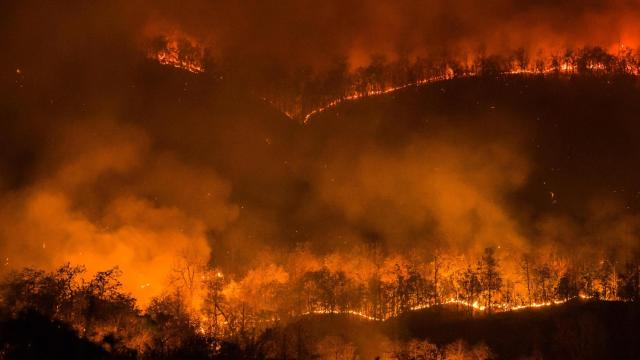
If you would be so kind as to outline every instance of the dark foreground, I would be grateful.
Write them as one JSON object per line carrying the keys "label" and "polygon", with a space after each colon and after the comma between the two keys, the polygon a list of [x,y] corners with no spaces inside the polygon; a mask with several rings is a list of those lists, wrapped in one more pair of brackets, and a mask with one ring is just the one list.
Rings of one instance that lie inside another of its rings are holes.
{"label": "dark foreground", "polygon": [[412,312],[400,318],[381,323],[374,323],[339,315],[316,317],[302,321],[304,327],[319,339],[331,334],[340,336],[354,343],[364,358],[373,358],[389,350],[386,342],[405,344],[417,339],[423,340],[442,348],[461,339],[470,346],[484,344],[491,350],[492,358],[507,359],[532,358],[539,359],[640,359],[640,344],[636,335],[640,332],[640,306],[632,303],[617,302],[575,301],[565,304],[543,308],[469,317],[465,310],[453,307]]}
{"label": "dark foreground", "polygon": [[[432,359],[452,358],[451,343],[462,344],[468,349],[463,358],[534,359],[640,359],[640,342],[636,340],[640,329],[640,308],[637,304],[618,302],[575,301],[570,303],[546,308],[470,317],[466,310],[452,307],[413,312],[402,317],[382,323],[363,320],[347,315],[318,315],[308,317],[284,326],[269,329],[253,343],[240,346],[230,343],[218,344],[218,351],[208,351],[206,341],[185,342],[183,348],[173,353],[148,352],[144,355],[114,351],[110,344],[116,344],[118,339],[107,339],[100,345],[80,338],[77,333],[63,323],[52,321],[35,313],[24,313],[17,318],[2,321],[0,328],[0,359],[79,359],[172,358],[176,359],[291,358],[392,358],[410,359],[423,358],[425,353],[414,349],[432,345]],[[472,350],[481,344],[481,354],[474,355]]]}
{"label": "dark foreground", "polygon": [[640,343],[636,340],[640,329],[640,309],[637,304],[614,302],[591,302],[583,303],[576,302],[565,305],[548,308],[498,314],[471,320],[460,320],[446,321],[446,319],[428,321],[420,314],[410,314],[404,319],[393,325],[395,331],[402,336],[427,337],[438,343],[447,343],[461,337],[470,343],[485,342],[499,358],[508,359],[534,355],[544,358],[571,359],[636,359],[640,358]]}

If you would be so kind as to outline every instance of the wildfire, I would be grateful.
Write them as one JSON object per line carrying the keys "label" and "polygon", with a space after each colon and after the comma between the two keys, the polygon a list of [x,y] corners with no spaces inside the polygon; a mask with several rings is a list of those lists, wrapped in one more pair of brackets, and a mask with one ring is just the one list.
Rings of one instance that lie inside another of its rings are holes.
{"label": "wildfire", "polygon": [[[454,74],[449,68],[445,73],[426,78],[413,82],[397,86],[390,87],[380,90],[370,90],[364,93],[353,93],[331,101],[325,105],[312,110],[303,116],[303,123],[308,123],[313,116],[334,108],[343,103],[357,100],[368,97],[373,97],[397,92],[412,87],[417,87],[450,80],[454,78],[465,78],[478,76],[477,72],[471,71],[458,74]],[[499,75],[507,76],[512,75],[547,75],[556,73],[567,74],[577,73],[578,67],[574,64],[565,62],[557,66],[548,66],[542,69],[514,68],[499,73]],[[591,71],[605,71],[606,67],[603,63],[591,62],[586,65],[587,69]],[[638,68],[631,65],[626,65],[626,72],[631,75],[638,75]],[[288,112],[284,112],[288,117],[292,118]]]}
{"label": "wildfire", "polygon": [[[399,86],[391,87],[380,90],[371,90],[364,93],[354,93],[341,98],[336,99],[323,106],[313,110],[305,115],[303,118],[303,123],[307,123],[311,117],[330,109],[334,108],[344,102],[355,101],[367,97],[383,95],[396,92],[411,87],[415,87],[447,80],[452,78],[454,74],[446,74],[440,75],[405,84]],[[466,76],[472,76],[470,74]]]}
{"label": "wildfire", "polygon": [[[499,312],[519,311],[521,310],[541,308],[557,305],[561,305],[576,299],[589,300],[593,300],[593,298],[583,294],[563,300],[555,300],[547,302],[535,303],[519,305],[501,304],[496,304],[491,307],[492,311]],[[394,316],[390,316],[383,318],[378,318],[359,311],[351,310],[341,311],[343,310],[330,310],[323,309],[305,312],[300,316],[319,315],[327,315],[331,314],[336,315],[349,315],[364,319],[363,320],[384,322],[394,318]],[[411,307],[409,311],[418,311],[444,305],[457,305],[472,309],[475,311],[487,311],[487,306],[481,304],[477,301],[469,302],[459,299],[451,298],[440,304],[424,304]]]}
{"label": "wildfire", "polygon": [[[418,80],[400,84],[388,85],[372,83],[367,84],[365,91],[356,88],[354,80],[351,87],[345,95],[337,97],[324,104],[304,112],[298,98],[294,104],[265,96],[259,96],[262,100],[280,111],[287,117],[294,120],[300,120],[304,123],[308,123],[312,117],[338,106],[343,103],[359,100],[363,98],[379,96],[398,92],[408,88],[417,87],[450,80],[456,78],[466,78],[478,76],[481,72],[476,66],[464,65],[462,70],[454,71],[449,65],[435,75],[424,77]],[[507,76],[512,75],[521,75],[544,76],[554,74],[578,74],[581,69],[597,73],[612,71],[611,62],[600,61],[598,57],[584,59],[580,63],[576,57],[567,57],[561,61],[545,59],[533,65],[524,65],[513,62],[500,66],[501,71],[496,71],[495,75]],[[181,69],[193,73],[202,73],[206,70],[203,63],[204,55],[203,47],[191,38],[173,36],[162,39],[156,49],[150,53],[150,57],[155,59],[161,64]],[[606,55],[617,61],[617,69],[629,75],[640,76],[640,66],[638,62]]]}
{"label": "wildfire", "polygon": [[205,71],[203,63],[204,53],[202,48],[196,42],[183,38],[173,38],[164,40],[162,46],[156,51],[151,53],[150,57],[155,58],[160,64],[170,66],[193,73],[201,73]]}
{"label": "wildfire", "polygon": [[333,310],[313,310],[315,311],[306,312],[300,315],[303,315],[301,316],[316,315],[341,314],[346,314],[362,318],[367,320],[374,321],[384,321],[387,319],[379,319],[375,317],[365,314],[365,313],[352,310],[343,311]]}

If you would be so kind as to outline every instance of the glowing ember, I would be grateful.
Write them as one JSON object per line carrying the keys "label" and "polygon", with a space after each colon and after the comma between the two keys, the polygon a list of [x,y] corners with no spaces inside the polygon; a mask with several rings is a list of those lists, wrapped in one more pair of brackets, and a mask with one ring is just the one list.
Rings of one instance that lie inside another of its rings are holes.
{"label": "glowing ember", "polygon": [[150,57],[154,58],[161,64],[170,66],[193,73],[201,73],[205,71],[203,63],[204,55],[204,50],[196,43],[185,38],[172,38],[170,39],[165,39],[161,44],[159,49],[150,53]]}
{"label": "glowing ember", "polygon": [[[463,68],[464,70],[455,71],[448,65],[445,69],[434,75],[410,82],[390,86],[386,85],[382,86],[376,82],[366,84],[366,90],[359,89],[354,85],[361,83],[361,79],[353,79],[350,89],[346,94],[314,108],[304,114],[300,104],[283,101],[276,101],[267,97],[262,97],[262,99],[281,111],[288,117],[292,119],[300,119],[303,123],[307,123],[313,117],[328,110],[336,107],[345,102],[356,101],[363,98],[384,95],[400,91],[412,87],[417,87],[449,80],[455,78],[464,78],[475,77],[479,75],[486,75],[486,71],[479,71],[474,67],[454,66],[459,69]],[[559,74],[570,75],[577,74],[581,71],[587,71],[601,74],[615,71],[634,76],[640,74],[640,69],[637,63],[628,61],[624,58],[601,54],[598,50],[592,50],[595,55],[585,50],[580,64],[578,58],[571,58],[559,61],[556,59],[552,61],[544,59],[534,64],[525,65],[512,62],[508,64],[499,64],[499,70],[492,75],[501,76],[518,75],[547,76]],[[607,63],[589,58],[594,56],[608,57]]]}
{"label": "glowing ember", "polygon": [[[594,298],[582,294],[575,297],[563,300],[555,300],[546,302],[517,305],[501,304],[494,304],[491,309],[496,312],[504,312],[543,308],[556,305],[561,305],[575,299],[590,300]],[[351,310],[342,311],[336,310],[313,310],[301,314],[302,316],[315,315],[348,315],[371,321],[387,321],[394,318],[393,316],[378,318],[363,312]],[[416,311],[439,307],[443,305],[456,305],[482,312],[486,311],[487,307],[476,301],[472,303],[457,299],[449,299],[440,304],[429,304],[417,305],[410,308],[410,311]],[[615,301],[606,299],[603,301]]]}

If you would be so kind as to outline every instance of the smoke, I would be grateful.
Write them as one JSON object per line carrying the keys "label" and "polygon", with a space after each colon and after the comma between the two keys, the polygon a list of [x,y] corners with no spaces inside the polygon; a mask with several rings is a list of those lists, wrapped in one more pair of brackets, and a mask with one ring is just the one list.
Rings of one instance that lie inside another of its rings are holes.
{"label": "smoke", "polygon": [[286,64],[287,68],[308,66],[321,69],[337,59],[346,58],[353,67],[366,65],[372,55],[382,54],[391,59],[398,56],[456,55],[464,52],[475,53],[480,50],[495,54],[524,47],[532,53],[598,44],[604,47],[617,47],[621,42],[630,46],[637,46],[640,32],[637,23],[639,12],[635,3],[627,1],[563,1],[559,2],[494,0],[485,2],[463,0],[453,1],[434,0],[389,2],[369,1],[282,1],[277,4],[267,3],[240,4],[232,1],[211,2],[194,1],[188,6],[177,6],[169,2],[155,6],[151,21],[181,29],[193,34],[209,45],[217,59],[231,58],[253,66],[269,66]]}
{"label": "smoke", "polygon": [[392,248],[402,248],[409,244],[451,245],[460,250],[483,246],[506,244],[520,247],[524,241],[517,231],[517,225],[504,205],[503,195],[522,185],[527,175],[527,161],[505,145],[471,146],[472,141],[461,142],[462,146],[452,147],[453,139],[439,138],[427,144],[413,143],[407,148],[396,151],[382,151],[378,149],[370,149],[356,157],[335,155],[319,175],[317,186],[318,202],[332,207],[342,215],[351,228],[361,228],[383,239],[388,239]]}
{"label": "smoke", "polygon": [[206,232],[222,229],[237,216],[237,207],[229,202],[230,186],[210,169],[193,166],[180,161],[170,155],[151,153],[149,140],[143,131],[134,127],[109,121],[90,122],[60,130],[57,137],[60,143],[51,147],[41,174],[34,182],[22,189],[3,194],[0,210],[0,251],[3,255],[5,267],[15,268],[32,266],[49,269],[67,262],[85,265],[90,273],[117,266],[125,273],[124,284],[143,304],[166,287],[169,276],[182,256],[204,263],[208,261],[211,250]]}
{"label": "smoke", "polygon": [[[126,51],[149,46],[157,38],[177,36],[206,48],[214,68],[223,69],[227,75],[255,81],[269,76],[268,72],[295,74],[311,69],[322,72],[345,58],[352,68],[367,65],[373,55],[384,55],[389,61],[402,56],[448,58],[485,54],[504,54],[522,48],[531,53],[563,53],[566,49],[596,45],[615,50],[622,44],[632,47],[640,45],[639,9],[633,1],[620,0],[562,1],[531,1],[494,0],[482,2],[467,0],[447,1],[443,0],[386,2],[372,1],[293,1],[241,3],[234,1],[215,1],[192,0],[178,4],[172,1],[151,1],[139,0],[86,3],[78,1],[65,4],[30,2],[3,5],[3,38],[8,46],[6,64],[36,67],[54,72],[85,69],[97,71],[101,67],[110,67],[110,76],[119,75],[125,68]],[[107,66],[102,60],[118,60]],[[34,53],[47,56],[32,57]]]}
{"label": "smoke", "polygon": [[[0,254],[6,270],[27,266],[51,268],[68,261],[85,265],[93,272],[117,265],[125,272],[124,284],[143,302],[161,291],[178,259],[182,255],[245,274],[258,265],[281,283],[284,277],[279,268],[264,264],[257,253],[306,249],[295,268],[316,269],[322,265],[312,254],[344,251],[326,262],[333,269],[371,268],[344,258],[374,242],[398,252],[450,247],[467,252],[495,244],[520,249],[551,243],[566,248],[635,248],[638,231],[637,174],[632,170],[638,149],[632,135],[637,132],[638,95],[634,85],[614,87],[603,83],[573,91],[577,83],[517,84],[456,83],[434,87],[422,97],[412,92],[385,100],[365,100],[366,105],[349,104],[307,126],[291,122],[245,92],[247,86],[262,86],[261,79],[324,71],[345,58],[351,69],[369,63],[371,55],[382,54],[390,60],[402,56],[452,56],[509,51],[518,48],[548,52],[585,45],[638,46],[638,5],[627,1],[496,1],[482,2],[283,1],[246,4],[235,1],[191,1],[186,3],[135,1],[49,3],[27,2],[1,4],[0,38],[4,44],[0,78]],[[162,36],[183,37],[205,49],[207,72],[197,75],[164,67],[147,59],[149,45]]]}

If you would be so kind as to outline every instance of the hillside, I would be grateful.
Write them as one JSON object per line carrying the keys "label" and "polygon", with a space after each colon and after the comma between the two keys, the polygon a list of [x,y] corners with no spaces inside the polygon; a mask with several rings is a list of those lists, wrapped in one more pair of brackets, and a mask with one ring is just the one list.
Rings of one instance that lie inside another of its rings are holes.
{"label": "hillside", "polygon": [[[530,226],[545,215],[561,215],[579,223],[590,222],[589,208],[595,198],[615,197],[632,211],[640,209],[640,199],[635,194],[640,175],[628,169],[634,168],[633,159],[640,154],[640,146],[635,137],[640,106],[640,83],[636,77],[622,76],[559,76],[538,77],[511,75],[496,77],[454,79],[342,104],[316,116],[300,131],[310,157],[315,156],[318,162],[327,161],[331,148],[345,149],[342,161],[357,164],[362,155],[373,150],[388,153],[400,153],[421,143],[453,145],[479,154],[493,146],[505,148],[513,154],[522,154],[523,158],[518,161],[526,167],[526,179],[514,189],[504,188],[502,198],[507,202],[510,213],[521,223],[526,236],[534,236],[541,230]],[[425,153],[424,163],[432,162],[429,155]],[[508,169],[517,177],[518,168]]]}
{"label": "hillside", "polygon": [[318,316],[300,321],[303,329],[309,332],[311,337],[320,339],[329,336],[340,336],[354,343],[364,358],[382,356],[394,347],[388,344],[394,341],[405,343],[418,339],[443,346],[460,339],[469,344],[485,343],[497,359],[603,359],[607,358],[624,359],[633,359],[640,356],[640,346],[634,338],[640,329],[640,309],[636,304],[616,302],[576,301],[567,304],[545,308],[488,315],[480,314],[470,317],[465,309],[441,308],[409,313],[399,318],[382,323],[365,321],[346,315]]}

